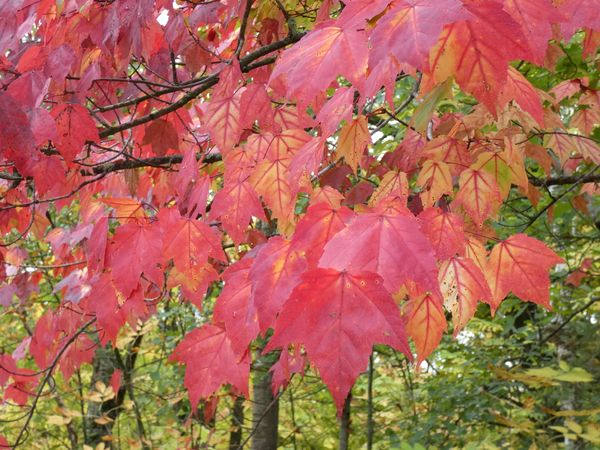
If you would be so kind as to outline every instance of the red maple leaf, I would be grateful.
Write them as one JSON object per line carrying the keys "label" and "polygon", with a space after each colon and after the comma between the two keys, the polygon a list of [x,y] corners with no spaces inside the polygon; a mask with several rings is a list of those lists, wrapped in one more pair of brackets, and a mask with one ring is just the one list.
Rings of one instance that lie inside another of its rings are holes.
{"label": "red maple leaf", "polygon": [[109,248],[109,263],[115,287],[127,298],[138,286],[142,273],[149,280],[161,287],[163,279],[161,264],[164,260],[163,249],[162,231],[158,224],[142,221],[141,223],[133,222],[118,227]]}
{"label": "red maple leaf", "polygon": [[429,51],[437,41],[444,25],[468,18],[469,15],[458,0],[439,0],[434,3],[427,0],[405,0],[393,2],[391,7],[378,22],[370,38],[372,49],[370,56],[370,61],[375,62],[380,61],[390,53],[401,63],[405,62],[415,68],[422,69],[426,64]]}
{"label": "red maple leaf", "polygon": [[276,348],[286,349],[290,344],[301,344],[305,347],[309,361],[314,364],[331,393],[340,413],[347,395],[358,376],[366,368],[374,343],[387,344],[403,352],[407,357],[412,358],[398,306],[383,287],[382,279],[373,273],[361,272],[354,274],[333,269],[315,269],[304,274],[301,283],[295,288],[276,321],[274,334],[266,348],[266,352]]}
{"label": "red maple leaf", "polygon": [[[271,76],[271,81],[282,76],[287,86],[287,95],[291,98],[298,98],[306,104],[311,103],[317,95],[324,91],[337,76],[342,75],[350,81],[357,89],[361,89],[366,75],[368,50],[367,45],[367,39],[364,31],[359,31],[349,28],[343,28],[333,25],[328,25],[313,31],[303,38],[297,45],[285,51],[276,65]],[[344,61],[343,65],[337,64],[336,61]],[[311,77],[306,77],[306,73],[310,73]]]}
{"label": "red maple leaf", "polygon": [[94,142],[99,140],[97,128],[88,111],[84,106],[76,104],[62,104],[52,109],[52,115],[55,119],[58,135],[58,139],[56,145],[59,151],[67,161],[73,160],[83,148],[86,142]]}
{"label": "red maple leaf", "polygon": [[433,249],[428,239],[424,236],[416,219],[404,208],[394,205],[392,207],[380,208],[359,215],[328,242],[319,263],[319,267],[347,270],[352,273],[370,271],[381,276],[388,291],[395,294],[405,283],[411,281],[421,287],[423,291],[429,291],[435,295],[441,296],[437,279],[437,272]]}
{"label": "red maple leaf", "polygon": [[559,257],[543,243],[524,234],[516,234],[497,244],[490,253],[488,268],[488,278],[493,297],[492,309],[495,310],[509,292],[526,301],[531,301],[550,309],[549,296],[550,280],[548,274],[548,270],[557,264],[564,261]]}
{"label": "red maple leaf", "polygon": [[224,329],[215,325],[205,325],[188,333],[178,345],[170,356],[170,360],[184,363],[186,367],[184,383],[189,392],[192,409],[196,407],[201,398],[206,399],[216,392],[223,385],[230,384],[243,394],[248,396],[248,381],[250,366],[250,360],[247,353],[240,358],[233,349],[229,337]]}
{"label": "red maple leaf", "polygon": [[447,259],[455,255],[463,255],[466,244],[466,238],[464,228],[464,222],[459,215],[449,212],[444,212],[439,208],[427,208],[420,213],[418,217],[422,224],[421,228],[423,232],[430,240],[433,246],[437,256],[440,260]]}
{"label": "red maple leaf", "polygon": [[301,252],[292,247],[292,242],[278,236],[270,239],[257,253],[255,262],[250,271],[249,276],[253,283],[252,293],[256,309],[261,332],[265,332],[268,328],[272,327],[278,313],[294,288],[298,283],[307,266],[306,260]]}
{"label": "red maple leaf", "polygon": [[247,257],[242,260],[228,267],[222,276],[224,286],[215,304],[213,318],[216,323],[223,323],[235,354],[242,355],[246,352],[251,341],[257,337],[260,331],[255,298],[252,294],[252,282],[249,276],[254,259]]}

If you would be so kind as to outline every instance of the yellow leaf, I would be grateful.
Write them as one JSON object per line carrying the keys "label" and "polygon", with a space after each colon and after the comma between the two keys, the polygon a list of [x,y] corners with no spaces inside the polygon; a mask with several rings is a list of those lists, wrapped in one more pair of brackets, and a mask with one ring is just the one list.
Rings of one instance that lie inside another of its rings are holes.
{"label": "yellow leaf", "polygon": [[339,154],[338,159],[344,158],[346,162],[352,169],[355,174],[364,150],[371,141],[367,120],[365,116],[361,115],[345,125],[340,130],[336,154]]}
{"label": "yellow leaf", "polygon": [[116,348],[120,350],[124,350],[135,338],[137,334],[134,330],[128,329],[126,333],[121,335],[117,337],[116,346]]}
{"label": "yellow leaf", "polygon": [[187,396],[188,395],[184,392],[182,392],[172,398],[169,399],[168,403],[171,405],[173,405],[179,402]]}
{"label": "yellow leaf", "polygon": [[106,415],[102,415],[102,416],[95,419],[94,422],[100,425],[105,425],[109,423],[113,422],[113,419]]}
{"label": "yellow leaf", "polygon": [[595,444],[599,444],[600,442],[600,425],[596,424],[588,424],[586,427],[586,431],[585,433],[580,435],[580,437],[586,440]]}
{"label": "yellow leaf", "polygon": [[57,408],[57,412],[66,417],[71,417],[69,418],[76,417],[81,417],[82,415],[83,414],[79,411],[65,408]]}
{"label": "yellow leaf", "polygon": [[565,410],[559,411],[547,410],[553,415],[559,417],[573,417],[593,415],[600,413],[600,408],[593,408],[595,409],[579,410]]}
{"label": "yellow leaf", "polygon": [[453,191],[452,178],[449,167],[446,163],[437,161],[427,160],[424,164],[416,182],[421,187],[426,190],[421,195],[422,204],[426,207],[432,206],[445,194],[452,194]]}
{"label": "yellow leaf", "polygon": [[565,421],[565,425],[572,431],[578,434],[582,433],[583,429],[581,425],[574,421],[569,419],[566,419]]}
{"label": "yellow leaf", "polygon": [[504,380],[514,380],[519,381],[528,385],[534,388],[557,385],[557,383],[549,378],[532,375],[525,373],[521,373],[508,371],[497,367],[492,367],[492,369],[498,378]]}
{"label": "yellow leaf", "polygon": [[563,360],[559,361],[559,368],[563,371],[568,371],[570,370],[570,366]]}
{"label": "yellow leaf", "polygon": [[534,424],[530,421],[526,419],[522,419],[518,421],[508,418],[496,413],[494,413],[495,420],[499,423],[507,426],[507,427],[519,430],[525,433],[532,433],[534,429]]}
{"label": "yellow leaf", "polygon": [[502,203],[502,199],[500,189],[494,177],[486,171],[481,169],[475,170],[470,168],[463,171],[459,179],[460,188],[455,198],[455,203],[460,204],[473,219],[476,224],[481,227],[486,219],[495,217]]}
{"label": "yellow leaf", "polygon": [[560,374],[557,370],[550,368],[533,368],[535,369],[530,369],[526,371],[527,374],[538,377],[543,378],[552,379],[556,379],[554,378]]}
{"label": "yellow leaf", "polygon": [[527,374],[542,378],[545,378],[553,380],[573,383],[584,382],[590,382],[594,380],[591,374],[582,368],[570,368],[565,363],[561,367],[562,371],[551,368],[544,368],[530,369],[526,371]]}
{"label": "yellow leaf", "polygon": [[406,173],[399,171],[393,171],[393,170],[386,173],[381,180],[380,184],[370,197],[369,206],[374,206],[389,195],[393,193],[408,197],[408,181]]}
{"label": "yellow leaf", "polygon": [[99,403],[103,401],[102,399],[103,399],[102,395],[97,392],[91,392],[84,396],[84,398],[85,400],[93,402]]}
{"label": "yellow leaf", "polygon": [[70,417],[66,417],[57,415],[52,415],[47,418],[47,423],[53,425],[62,426],[70,423],[72,419]]}

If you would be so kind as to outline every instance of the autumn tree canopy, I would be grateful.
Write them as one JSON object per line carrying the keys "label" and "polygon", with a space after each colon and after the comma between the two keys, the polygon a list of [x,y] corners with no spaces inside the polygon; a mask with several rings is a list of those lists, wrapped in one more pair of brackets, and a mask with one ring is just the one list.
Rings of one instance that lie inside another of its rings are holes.
{"label": "autumn tree canopy", "polygon": [[[25,442],[38,404],[59,375],[65,384],[84,367],[97,368],[101,352],[141,338],[145,325],[177,304],[190,304],[194,323],[170,342],[170,365],[183,364],[192,413],[200,404],[208,416],[221,396],[248,397],[251,373],[268,354],[271,389],[276,399],[294,376],[301,377],[309,367],[326,384],[340,416],[356,379],[366,370],[375,344],[402,352],[416,370],[433,355],[445,332],[457,337],[483,302],[492,317],[508,296],[551,310],[550,273],[571,271],[563,248],[542,242],[548,236],[530,233],[538,220],[552,219],[555,204],[574,194],[573,209],[592,224],[595,219],[592,204],[600,177],[600,99],[597,49],[600,42],[600,10],[595,0],[217,0],[10,0],[0,3],[0,119],[0,303],[5,325],[21,330],[0,348],[0,388],[5,402],[20,411],[21,418],[0,429],[0,444],[17,447]],[[135,351],[111,379],[115,403],[129,395],[121,386],[135,362]]]}

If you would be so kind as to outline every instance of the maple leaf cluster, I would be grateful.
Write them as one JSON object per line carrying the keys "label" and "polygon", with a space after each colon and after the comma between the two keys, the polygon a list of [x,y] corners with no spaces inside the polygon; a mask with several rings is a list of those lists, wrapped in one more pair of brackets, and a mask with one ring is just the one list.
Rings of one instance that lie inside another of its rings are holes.
{"label": "maple leaf cluster", "polygon": [[[200,308],[210,286],[222,286],[211,319],[185,336],[170,358],[186,364],[185,383],[194,406],[226,385],[247,396],[252,344],[259,336],[270,336],[265,351],[282,351],[272,373],[276,391],[311,363],[328,386],[339,410],[357,377],[365,369],[374,344],[387,344],[413,359],[409,338],[413,341],[419,363],[437,347],[447,327],[445,309],[451,314],[454,336],[471,320],[480,301],[488,304],[494,313],[508,293],[550,308],[548,271],[562,259],[540,242],[520,232],[500,240],[491,225],[513,188],[537,204],[541,182],[526,171],[526,158],[549,174],[600,164],[600,148],[588,136],[599,121],[600,94],[585,79],[567,80],[548,93],[535,88],[513,62],[520,61],[553,70],[559,42],[584,34],[583,57],[594,55],[600,38],[600,18],[595,0],[366,0],[313,2],[317,16],[302,17],[300,3],[258,1],[174,2],[170,0],[40,1],[11,0],[0,5],[2,29],[0,36],[0,229],[5,236],[0,303],[6,310],[24,308],[47,274],[35,268],[26,239],[42,240],[51,252],[44,262],[61,281],[52,288],[62,301],[38,320],[33,336],[15,356],[1,355],[0,385],[7,386],[4,397],[23,404],[39,379],[16,367],[28,352],[42,370],[57,364],[67,379],[76,367],[93,359],[93,344],[81,330],[92,318],[99,344],[114,343],[124,326],[148,319],[171,291]],[[376,154],[374,139],[389,122],[406,131],[398,146]],[[436,107],[460,91],[475,98],[476,107],[441,113]],[[560,114],[560,102],[579,94],[581,106],[567,128]],[[407,99],[395,99],[395,84],[406,77],[413,80]],[[66,226],[57,225],[56,218],[64,207],[77,216]],[[406,121],[399,115],[413,111]]]}

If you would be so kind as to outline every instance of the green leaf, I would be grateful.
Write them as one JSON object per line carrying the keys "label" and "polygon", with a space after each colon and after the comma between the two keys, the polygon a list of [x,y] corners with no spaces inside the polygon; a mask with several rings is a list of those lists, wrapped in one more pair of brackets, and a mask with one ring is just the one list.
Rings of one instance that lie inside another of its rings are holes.
{"label": "green leaf", "polygon": [[420,132],[424,132],[426,129],[433,113],[438,103],[443,99],[451,96],[452,92],[452,79],[450,77],[427,94],[423,100],[423,102],[416,108],[413,116],[411,122],[415,129]]}
{"label": "green leaf", "polygon": [[574,383],[585,382],[589,382],[593,381],[593,376],[585,370],[581,368],[570,368],[564,363],[561,368],[564,370],[560,371],[549,367],[545,368],[528,369],[526,373],[533,376],[553,380]]}
{"label": "green leaf", "polygon": [[585,383],[593,381],[593,376],[588,372],[581,368],[574,368],[568,372],[555,377],[556,380],[560,381],[576,383],[579,382],[585,382]]}

